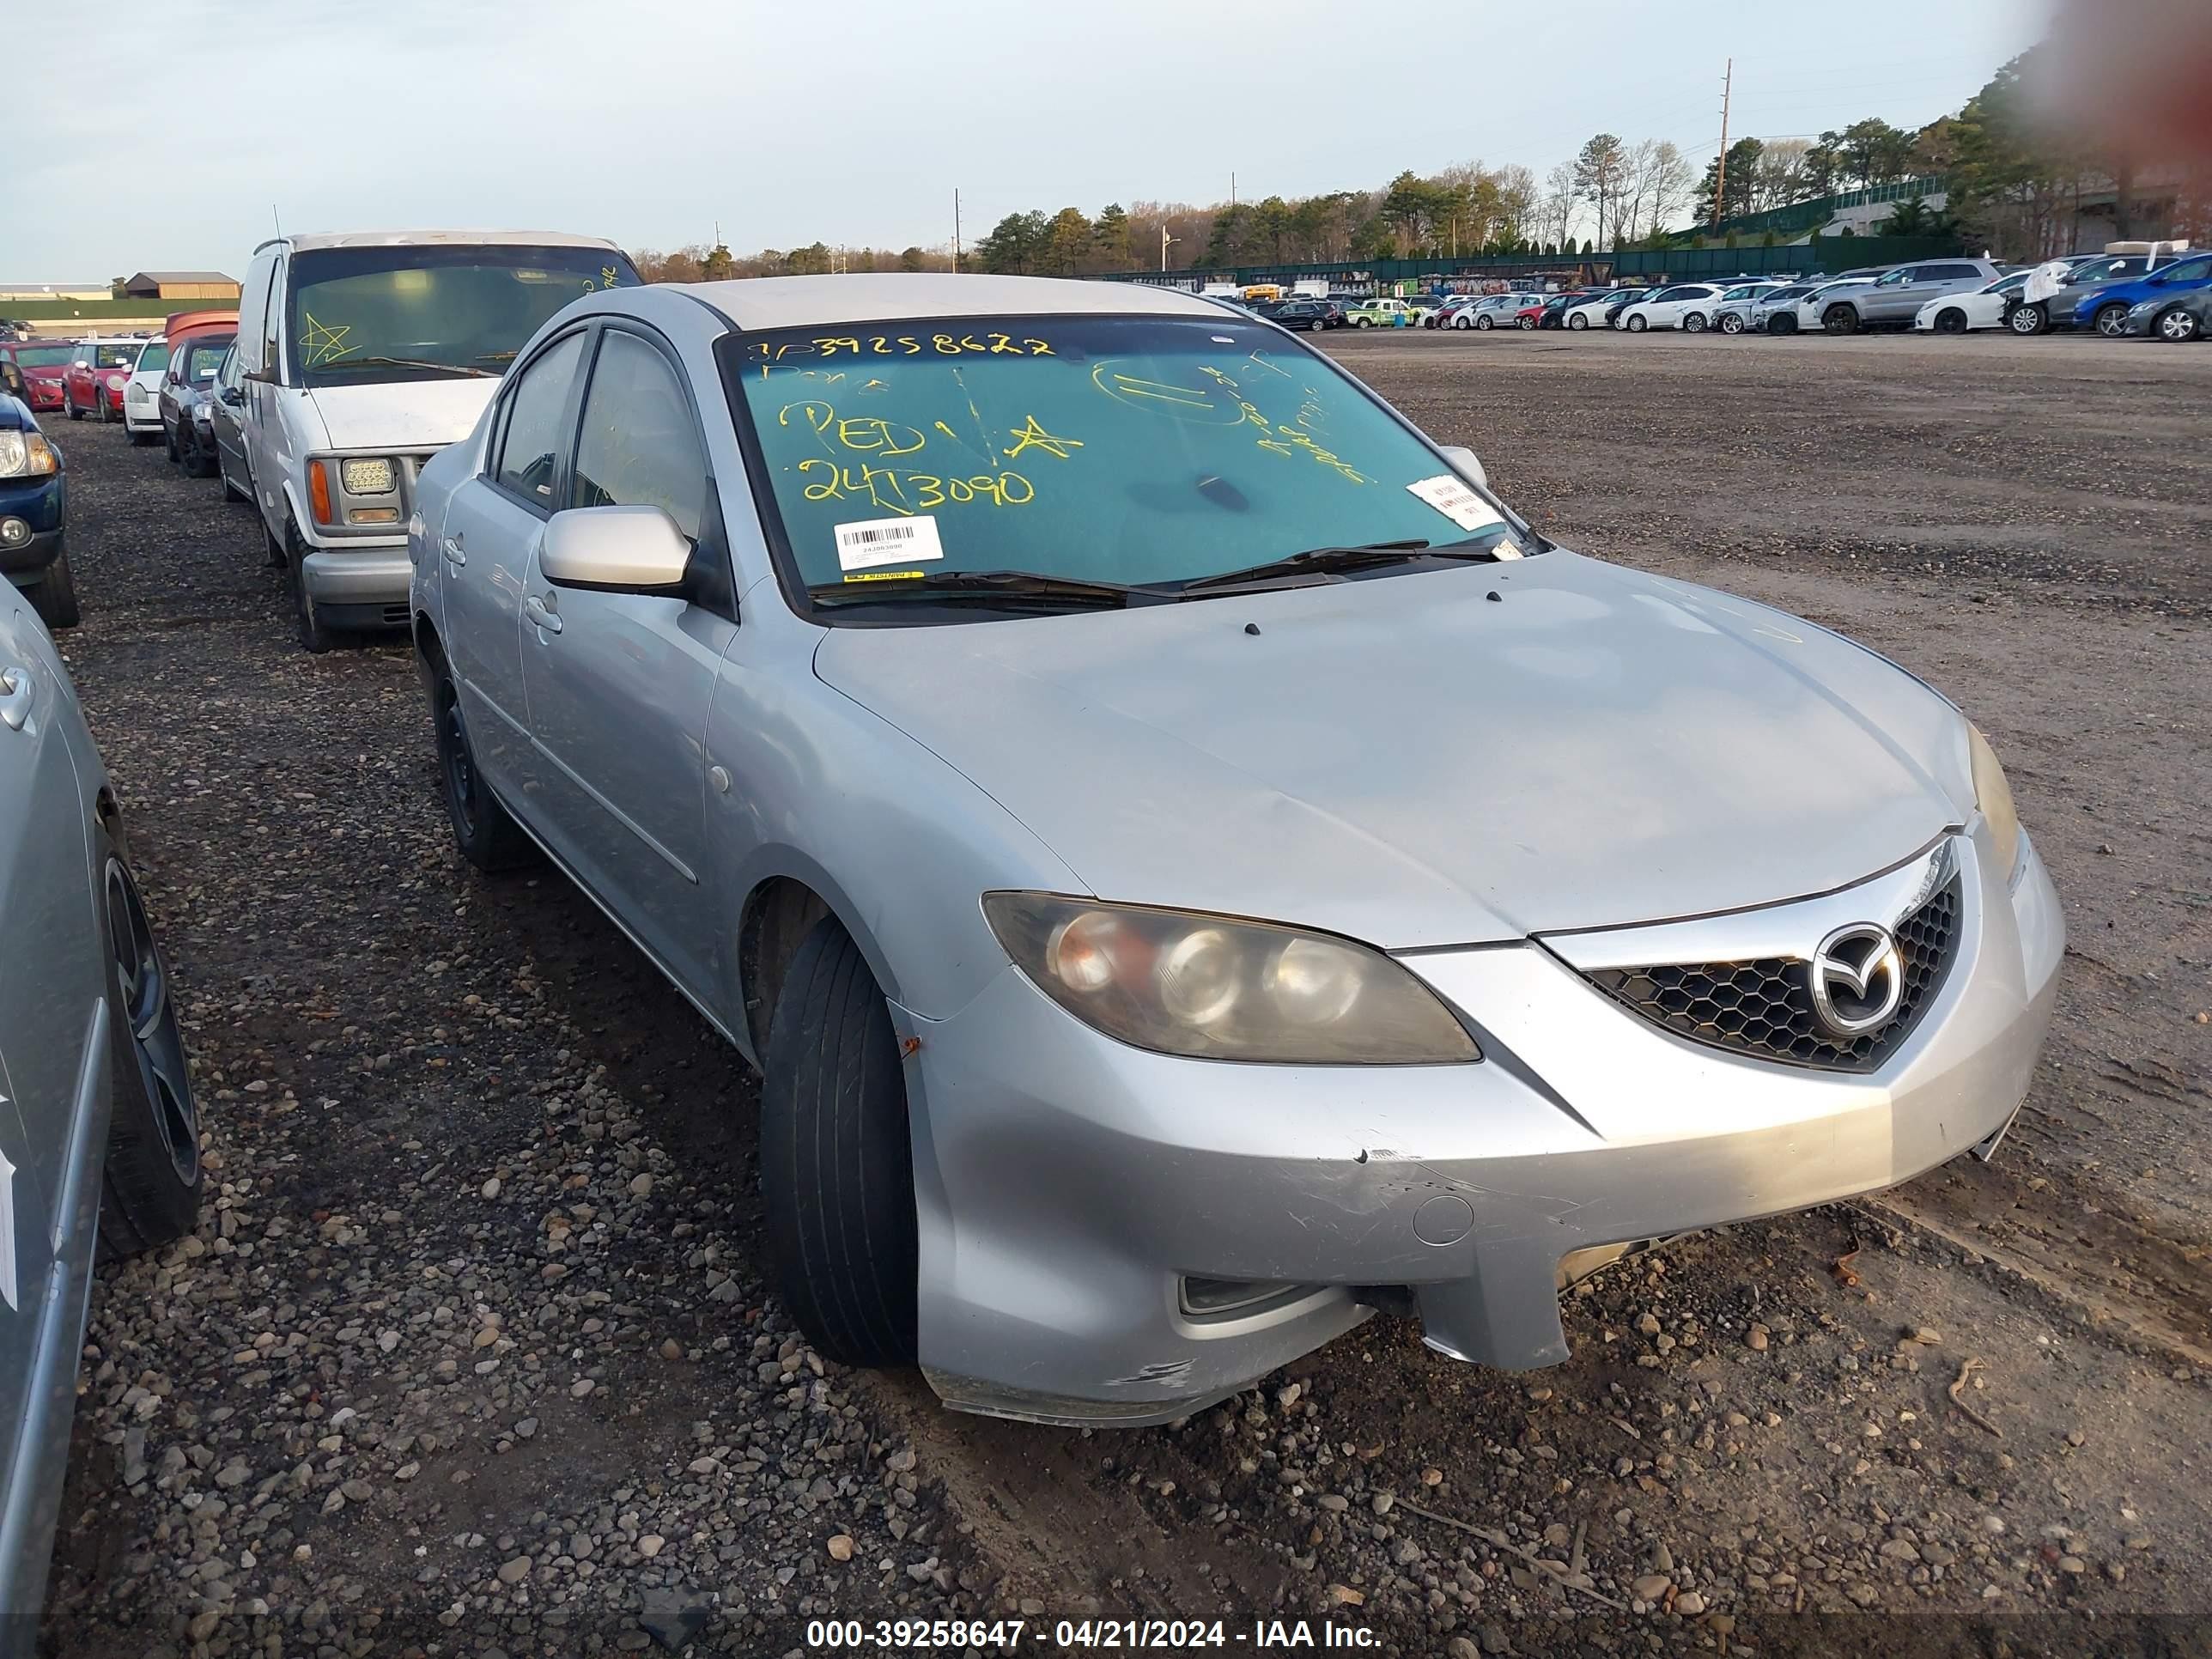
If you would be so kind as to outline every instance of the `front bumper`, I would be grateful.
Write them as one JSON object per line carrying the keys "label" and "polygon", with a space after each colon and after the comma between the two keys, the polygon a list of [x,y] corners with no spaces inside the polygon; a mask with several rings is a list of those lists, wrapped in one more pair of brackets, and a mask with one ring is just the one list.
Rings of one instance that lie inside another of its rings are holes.
{"label": "front bumper", "polygon": [[301,580],[319,615],[330,627],[359,629],[404,624],[408,618],[410,587],[413,573],[404,535],[394,543],[380,539],[366,546],[321,546],[307,552],[301,562]]}
{"label": "front bumper", "polygon": [[124,423],[128,433],[161,433],[163,429],[158,404],[150,398],[141,404],[126,399],[124,407]]}
{"label": "front bumper", "polygon": [[[1479,1026],[1486,1059],[1471,1066],[1384,1068],[1243,1066],[1179,1060],[1128,1048],[1082,1026],[1010,968],[961,1012],[939,1022],[896,1016],[920,1046],[909,1060],[921,1240],[920,1355],[927,1379],[951,1407],[1044,1421],[1139,1425],[1183,1417],[1340,1334],[1410,1288],[1430,1346],[1451,1356],[1514,1369],[1567,1358],[1557,1297],[1564,1260],[1577,1254],[1813,1206],[1894,1185],[1987,1141],[2008,1123],[2025,1093],[2049,1018],[2064,934],[2055,894],[2032,848],[2015,892],[1960,837],[1963,910],[1957,957],[1913,1033],[1874,1073],[1823,1073],[1740,1057],[1682,1041],[1613,1002],[1543,943],[1462,949],[1401,958]],[[1259,1307],[1210,1317],[1187,1311],[1184,1276],[1291,1286]]]}
{"label": "front bumper", "polygon": [[29,538],[11,546],[0,541],[0,572],[11,576],[42,573],[62,550],[66,516],[66,474],[58,472],[27,483],[20,479],[0,482],[0,520],[20,520],[29,527]]}

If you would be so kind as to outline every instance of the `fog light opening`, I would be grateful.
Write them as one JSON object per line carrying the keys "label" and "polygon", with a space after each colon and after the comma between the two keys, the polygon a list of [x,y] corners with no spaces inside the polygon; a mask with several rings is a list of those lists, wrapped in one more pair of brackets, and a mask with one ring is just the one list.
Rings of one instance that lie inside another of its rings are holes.
{"label": "fog light opening", "polygon": [[1179,1306],[1185,1317],[1200,1320],[1218,1319],[1244,1316],[1286,1304],[1307,1297],[1322,1287],[1293,1283],[1183,1276],[1179,1282]]}

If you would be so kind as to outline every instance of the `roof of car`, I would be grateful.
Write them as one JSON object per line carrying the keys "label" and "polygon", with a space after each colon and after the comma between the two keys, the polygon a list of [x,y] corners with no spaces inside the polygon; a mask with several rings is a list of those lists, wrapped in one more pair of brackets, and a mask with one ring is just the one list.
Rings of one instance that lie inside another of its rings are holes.
{"label": "roof of car", "polygon": [[762,329],[914,319],[1066,314],[1220,315],[1222,306],[1186,292],[1148,284],[955,273],[854,273],[836,275],[746,279],[679,285],[744,329]]}
{"label": "roof of car", "polygon": [[590,247],[620,251],[611,240],[567,233],[483,229],[420,229],[295,234],[265,240],[255,250],[286,242],[295,251],[330,248],[429,245],[508,245]]}

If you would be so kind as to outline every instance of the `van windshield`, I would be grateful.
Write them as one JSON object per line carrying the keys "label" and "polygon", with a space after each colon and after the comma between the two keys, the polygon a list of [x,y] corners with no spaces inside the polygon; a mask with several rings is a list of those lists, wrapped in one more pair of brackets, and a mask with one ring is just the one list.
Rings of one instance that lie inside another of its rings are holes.
{"label": "van windshield", "polygon": [[140,353],[135,366],[140,373],[167,368],[170,356],[169,343],[164,339],[149,342]]}
{"label": "van windshield", "polygon": [[293,257],[286,325],[295,383],[312,386],[398,380],[500,375],[543,322],[580,295],[599,289],[636,285],[641,280],[627,257],[614,250],[585,246],[416,245],[305,250]]}

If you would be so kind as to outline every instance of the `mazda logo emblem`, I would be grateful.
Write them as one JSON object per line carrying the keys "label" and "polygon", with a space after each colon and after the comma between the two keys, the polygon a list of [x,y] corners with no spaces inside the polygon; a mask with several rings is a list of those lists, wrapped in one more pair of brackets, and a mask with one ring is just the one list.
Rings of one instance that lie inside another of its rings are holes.
{"label": "mazda logo emblem", "polygon": [[1880,1028],[1896,1016],[1905,989],[1905,967],[1894,937],[1888,928],[1869,922],[1841,927],[1827,935],[1814,951],[1809,967],[1809,989],[1817,1017],[1837,1036],[1853,1037]]}

